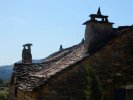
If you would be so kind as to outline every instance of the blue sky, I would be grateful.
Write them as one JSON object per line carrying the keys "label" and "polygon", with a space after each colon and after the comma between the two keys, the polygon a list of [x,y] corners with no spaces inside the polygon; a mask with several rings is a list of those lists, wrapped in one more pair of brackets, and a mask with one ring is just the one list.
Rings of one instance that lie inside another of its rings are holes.
{"label": "blue sky", "polygon": [[82,25],[82,23],[89,19],[89,14],[94,13],[96,13],[99,6],[101,7],[102,13],[102,14],[109,15],[109,19],[110,21],[115,23],[114,26],[115,27],[122,25],[132,25],[133,23],[133,10],[132,12],[133,6],[133,0],[0,0],[0,46],[1,44],[0,51],[0,65],[5,65],[12,64],[17,61],[21,59],[21,57],[22,45],[26,43],[33,43],[32,51],[33,59],[40,59],[44,58],[50,54],[54,52],[59,50],[60,43],[61,44],[62,44],[64,48],[71,46],[80,42],[84,36],[85,26]]}

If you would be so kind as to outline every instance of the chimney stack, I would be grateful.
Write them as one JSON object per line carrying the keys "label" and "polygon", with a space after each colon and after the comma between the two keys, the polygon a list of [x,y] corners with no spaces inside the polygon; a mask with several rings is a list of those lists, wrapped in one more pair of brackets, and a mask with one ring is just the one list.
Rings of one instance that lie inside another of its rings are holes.
{"label": "chimney stack", "polygon": [[84,39],[85,37],[85,53],[87,54],[91,54],[95,52],[101,48],[101,47],[105,45],[105,44],[109,39],[112,35],[113,29],[113,23],[109,22],[108,20],[108,16],[104,15],[101,14],[101,11],[99,6],[99,10],[98,8],[97,14],[91,14],[90,16],[90,20],[86,21],[83,25],[86,25],[85,35]]}
{"label": "chimney stack", "polygon": [[63,46],[61,44],[60,47],[59,51],[60,49],[60,51],[63,50]]}
{"label": "chimney stack", "polygon": [[23,45],[22,56],[22,63],[25,64],[31,64],[32,63],[32,59],[31,48],[32,44],[28,43],[30,44],[27,44]]}

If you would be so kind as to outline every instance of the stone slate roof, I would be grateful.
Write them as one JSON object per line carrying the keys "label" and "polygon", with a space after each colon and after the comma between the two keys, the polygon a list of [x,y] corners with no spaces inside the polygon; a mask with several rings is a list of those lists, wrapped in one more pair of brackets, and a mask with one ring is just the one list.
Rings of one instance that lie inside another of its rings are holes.
{"label": "stone slate roof", "polygon": [[[17,88],[27,91],[33,91],[31,90],[35,89],[41,85],[46,83],[52,76],[54,76],[65,69],[69,67],[71,67],[71,65],[75,64],[80,61],[86,57],[90,56],[89,55],[85,55],[84,48],[84,42],[82,42],[69,48],[63,49],[56,52],[47,57],[39,63],[31,64],[25,64],[19,63],[21,64],[15,64],[14,66],[14,70],[13,75],[17,76],[16,77],[16,84],[15,84]],[[133,28],[133,26],[129,27],[121,27],[117,29],[115,29],[115,34],[118,35],[119,35],[125,31],[131,29],[129,28]]]}
{"label": "stone slate roof", "polygon": [[16,85],[17,88],[28,91],[31,91],[36,88],[42,84],[46,83],[50,78],[68,67],[72,66],[71,65],[76,63],[84,58],[84,44],[82,41],[80,44],[72,46],[72,47],[64,49],[54,53],[51,55],[45,58],[41,63],[35,64],[15,64],[14,69],[14,74],[15,74],[17,78]]}

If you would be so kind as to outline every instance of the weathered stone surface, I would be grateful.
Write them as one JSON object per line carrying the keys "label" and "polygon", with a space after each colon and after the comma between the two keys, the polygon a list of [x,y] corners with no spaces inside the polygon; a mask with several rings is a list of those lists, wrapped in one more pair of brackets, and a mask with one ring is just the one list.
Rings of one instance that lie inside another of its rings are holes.
{"label": "weathered stone surface", "polygon": [[[85,32],[89,33],[96,33],[94,37],[92,35],[93,41],[98,42],[95,46],[93,42],[94,47],[98,45],[98,50],[94,50],[94,53],[88,54],[89,49],[90,45],[87,46],[87,53],[86,50],[86,43],[90,43],[90,41],[84,41],[76,45],[66,49],[62,49],[56,52],[49,56],[40,63],[36,64],[32,64],[24,63],[14,65],[14,70],[11,79],[9,93],[10,91],[10,100],[88,100],[88,98],[92,98],[95,100],[101,100],[101,92],[103,96],[103,100],[114,100],[114,89],[122,86],[129,85],[133,84],[133,55],[133,26],[120,27],[115,29],[111,29],[112,27],[112,23],[108,23],[107,16],[102,16],[104,17],[103,22],[93,21],[91,27],[94,25],[93,29],[96,31],[88,30]],[[108,38],[104,45],[101,45],[105,38],[104,36],[106,33],[110,35],[106,35],[111,37],[108,41]],[[91,72],[88,73],[86,69],[90,67],[91,66],[94,71],[93,73]],[[100,12],[98,12],[98,16],[94,14],[90,16],[100,17]],[[100,90],[100,85],[98,85],[99,81],[101,82],[102,92]],[[114,38],[111,36],[112,30]],[[91,24],[93,17],[89,23]],[[95,78],[96,79],[92,79],[92,77]],[[95,73],[97,76],[96,78]],[[109,25],[104,25],[107,24]],[[99,47],[100,44],[100,49]]]}
{"label": "weathered stone surface", "polygon": [[101,81],[102,85],[104,92],[103,90],[104,98],[106,100],[112,100],[114,99],[110,97],[113,97],[114,93],[114,89],[123,86],[133,84],[133,62],[133,27],[128,27],[130,28],[125,27],[127,28],[120,30],[120,34],[115,38],[110,41],[106,46],[99,51],[92,55],[87,59],[84,60],[86,60],[85,63],[87,63],[94,68],[97,74],[97,75]]}

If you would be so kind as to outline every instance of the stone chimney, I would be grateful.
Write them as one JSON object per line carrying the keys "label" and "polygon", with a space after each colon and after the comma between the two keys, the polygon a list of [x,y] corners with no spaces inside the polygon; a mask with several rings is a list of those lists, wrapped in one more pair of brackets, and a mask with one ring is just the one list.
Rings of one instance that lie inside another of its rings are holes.
{"label": "stone chimney", "polygon": [[25,44],[24,46],[23,44],[22,57],[22,63],[27,64],[31,64],[32,63],[32,59],[31,48],[32,44]]}
{"label": "stone chimney", "polygon": [[59,51],[60,49],[60,51],[63,50],[63,46],[61,44],[60,47]]}
{"label": "stone chimney", "polygon": [[82,24],[85,25],[86,25],[85,35],[84,39],[85,37],[85,52],[86,54],[90,54],[95,52],[103,46],[107,41],[112,34],[113,30],[112,32],[113,23],[109,22],[108,21],[108,16],[104,15],[101,14],[101,11],[99,6],[99,10],[98,8],[97,14],[91,14],[90,16],[90,20],[89,20]]}

